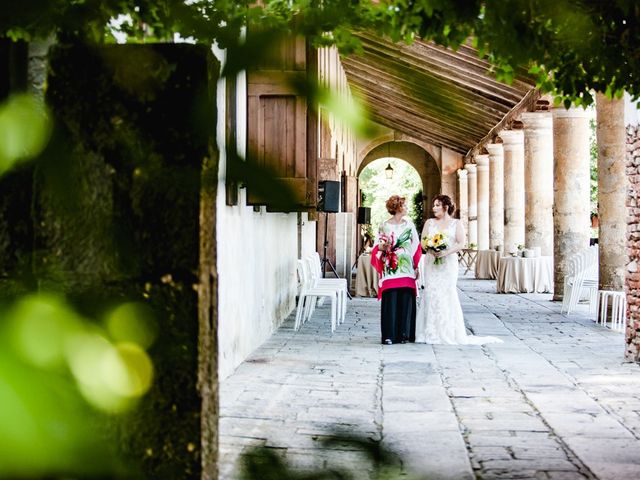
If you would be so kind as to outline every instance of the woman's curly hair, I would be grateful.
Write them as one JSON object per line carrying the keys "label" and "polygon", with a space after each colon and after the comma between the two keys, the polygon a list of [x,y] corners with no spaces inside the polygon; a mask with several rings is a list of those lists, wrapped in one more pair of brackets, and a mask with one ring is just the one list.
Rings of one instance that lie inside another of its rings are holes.
{"label": "woman's curly hair", "polygon": [[406,203],[406,198],[397,195],[393,195],[386,201],[386,208],[390,215],[395,215],[402,205]]}

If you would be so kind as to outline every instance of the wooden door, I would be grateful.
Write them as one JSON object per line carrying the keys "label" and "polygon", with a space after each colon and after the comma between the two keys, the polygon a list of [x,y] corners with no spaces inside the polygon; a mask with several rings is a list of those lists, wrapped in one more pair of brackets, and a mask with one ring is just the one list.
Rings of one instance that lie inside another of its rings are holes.
{"label": "wooden door", "polygon": [[[301,210],[316,207],[316,181],[315,140],[312,108],[308,109],[308,101],[304,87],[307,83],[307,75],[314,75],[316,70],[311,51],[307,49],[306,40],[302,37],[287,36],[278,40],[255,68],[248,73],[247,130],[248,152],[250,161],[272,173],[276,180],[272,188],[287,188],[292,196],[292,204]],[[248,184],[247,204],[271,206],[268,193],[260,192]]]}

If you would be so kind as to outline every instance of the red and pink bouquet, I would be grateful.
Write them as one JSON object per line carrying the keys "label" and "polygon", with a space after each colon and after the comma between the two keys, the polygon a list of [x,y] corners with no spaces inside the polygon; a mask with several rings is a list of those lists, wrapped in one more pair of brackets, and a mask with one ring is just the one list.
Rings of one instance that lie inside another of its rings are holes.
{"label": "red and pink bouquet", "polygon": [[380,233],[378,239],[379,249],[382,253],[382,259],[383,263],[388,270],[395,271],[398,266],[398,258],[396,252],[397,248],[393,231],[388,235],[385,233]]}
{"label": "red and pink bouquet", "polygon": [[[379,232],[378,241],[379,250],[382,254],[381,259],[385,268],[388,272],[395,273],[401,262],[407,263],[406,250],[409,248],[412,231],[408,228],[396,239],[394,232],[387,233],[385,232]],[[403,258],[399,259],[399,252]]]}

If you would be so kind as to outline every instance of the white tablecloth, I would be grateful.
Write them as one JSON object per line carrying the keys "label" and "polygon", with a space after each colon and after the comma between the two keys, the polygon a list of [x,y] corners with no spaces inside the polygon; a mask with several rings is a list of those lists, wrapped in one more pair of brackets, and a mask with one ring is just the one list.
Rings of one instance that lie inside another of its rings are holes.
{"label": "white tablecloth", "polygon": [[477,253],[475,265],[475,279],[496,279],[498,271],[499,261],[501,257],[501,252],[494,250],[482,250]]}
{"label": "white tablecloth", "polygon": [[553,257],[549,256],[543,256],[534,258],[512,257],[502,257],[499,261],[497,280],[497,293],[541,293],[553,291]]}
{"label": "white tablecloth", "polygon": [[367,297],[377,297],[378,284],[379,278],[378,274],[371,264],[371,256],[367,253],[363,253],[358,259],[357,265],[356,282],[356,286],[355,290],[356,296]]}

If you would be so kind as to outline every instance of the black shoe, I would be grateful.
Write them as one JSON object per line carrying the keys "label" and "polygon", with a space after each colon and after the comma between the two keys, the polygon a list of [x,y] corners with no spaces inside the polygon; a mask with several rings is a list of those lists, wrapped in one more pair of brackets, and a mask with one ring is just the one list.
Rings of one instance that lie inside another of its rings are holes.
{"label": "black shoe", "polygon": [[391,339],[385,339],[383,343],[386,345],[392,345],[393,343]]}
{"label": "black shoe", "polygon": [[410,342],[406,339],[404,339],[400,342],[403,344],[409,343]]}

